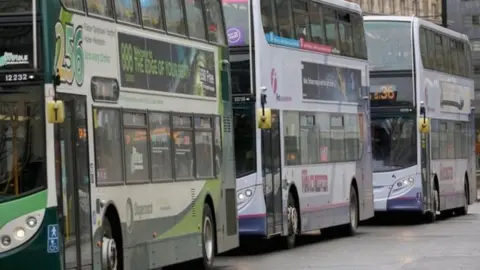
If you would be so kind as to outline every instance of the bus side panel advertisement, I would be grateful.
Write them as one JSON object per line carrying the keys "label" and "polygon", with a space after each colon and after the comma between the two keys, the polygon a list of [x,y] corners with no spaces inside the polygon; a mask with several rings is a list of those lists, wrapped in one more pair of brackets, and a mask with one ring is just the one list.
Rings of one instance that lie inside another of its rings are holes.
{"label": "bus side panel advertisement", "polygon": [[216,97],[216,92],[215,57],[213,52],[203,50],[146,38],[118,32],[118,39],[121,83],[122,87],[126,87],[199,96],[212,97]]}
{"label": "bus side panel advertisement", "polygon": [[329,66],[321,64],[306,62],[302,61],[302,87],[303,99],[310,100],[342,101],[345,102],[359,102],[361,97],[361,70],[339,67]]}

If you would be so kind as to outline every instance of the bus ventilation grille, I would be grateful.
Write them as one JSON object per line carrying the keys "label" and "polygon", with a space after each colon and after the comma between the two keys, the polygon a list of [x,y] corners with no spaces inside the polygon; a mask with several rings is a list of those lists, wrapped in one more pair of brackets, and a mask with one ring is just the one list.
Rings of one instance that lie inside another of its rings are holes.
{"label": "bus ventilation grille", "polygon": [[231,115],[224,115],[223,122],[224,127],[224,131],[228,133],[232,132],[232,119]]}

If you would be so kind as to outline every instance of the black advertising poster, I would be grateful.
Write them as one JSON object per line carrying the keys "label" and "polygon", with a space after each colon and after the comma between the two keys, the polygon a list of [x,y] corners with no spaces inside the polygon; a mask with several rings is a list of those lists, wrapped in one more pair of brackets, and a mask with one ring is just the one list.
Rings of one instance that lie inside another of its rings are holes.
{"label": "black advertising poster", "polygon": [[213,52],[203,50],[185,46],[131,35],[119,32],[118,35],[121,82],[122,87],[126,87],[182,94],[211,97],[216,97],[215,57]]}
{"label": "black advertising poster", "polygon": [[303,99],[310,100],[338,101],[349,102],[358,102],[361,96],[361,70],[337,67],[314,63],[306,62],[302,61],[302,87]]}
{"label": "black advertising poster", "polygon": [[[31,23],[24,24],[0,25],[0,35],[3,39],[0,39],[0,72],[6,72],[14,70],[20,70],[33,69],[34,58],[33,51],[33,27]],[[39,67],[41,67],[40,58],[37,58]],[[37,43],[42,43],[39,39]],[[40,56],[41,49],[38,50]]]}

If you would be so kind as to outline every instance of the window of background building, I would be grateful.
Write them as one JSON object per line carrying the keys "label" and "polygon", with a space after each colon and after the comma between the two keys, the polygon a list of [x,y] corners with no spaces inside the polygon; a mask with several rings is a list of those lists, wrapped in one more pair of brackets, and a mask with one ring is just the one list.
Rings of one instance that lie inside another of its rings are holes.
{"label": "window of background building", "polygon": [[471,18],[472,25],[477,26],[479,26],[480,24],[480,16],[478,15],[472,15]]}
{"label": "window of background building", "polygon": [[432,3],[431,6],[431,13],[434,17],[435,15],[435,19],[439,14],[438,13],[438,11],[436,3]]}
{"label": "window of background building", "polygon": [[473,52],[479,52],[480,50],[480,40],[471,40],[471,47]]}
{"label": "window of background building", "polygon": [[480,75],[480,65],[475,65],[473,66],[474,74],[479,75]]}
{"label": "window of background building", "polygon": [[422,6],[423,11],[422,15],[424,16],[428,16],[429,14],[429,10],[428,1],[423,1],[423,8]]}
{"label": "window of background building", "polygon": [[375,0],[370,0],[370,1],[369,5],[370,11],[374,12],[375,8],[374,10]]}
{"label": "window of background building", "polygon": [[400,3],[400,9],[401,15],[406,15],[406,7],[405,0],[401,0]]}

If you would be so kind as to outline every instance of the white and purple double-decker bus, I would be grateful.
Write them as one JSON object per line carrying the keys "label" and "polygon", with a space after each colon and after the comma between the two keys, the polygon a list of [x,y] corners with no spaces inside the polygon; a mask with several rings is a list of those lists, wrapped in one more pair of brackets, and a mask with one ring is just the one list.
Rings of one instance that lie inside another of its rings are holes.
{"label": "white and purple double-decker bus", "polygon": [[296,235],[320,229],[325,233],[335,227],[335,232],[354,235],[359,221],[373,217],[373,195],[370,142],[368,86],[369,74],[362,14],[358,5],[349,2],[333,1],[270,0],[252,1],[224,0],[223,4],[229,42],[233,104],[239,229],[241,235],[257,238],[268,238],[272,236],[285,236],[287,247],[294,247]]}
{"label": "white and purple double-decker bus", "polygon": [[472,77],[470,44],[467,36],[416,17],[394,16],[366,16],[365,25],[370,64],[372,139],[374,198],[375,212],[404,212],[421,214],[429,222],[435,221],[438,213],[463,215],[467,213],[469,204],[476,198],[474,113],[472,107],[474,84]]}

